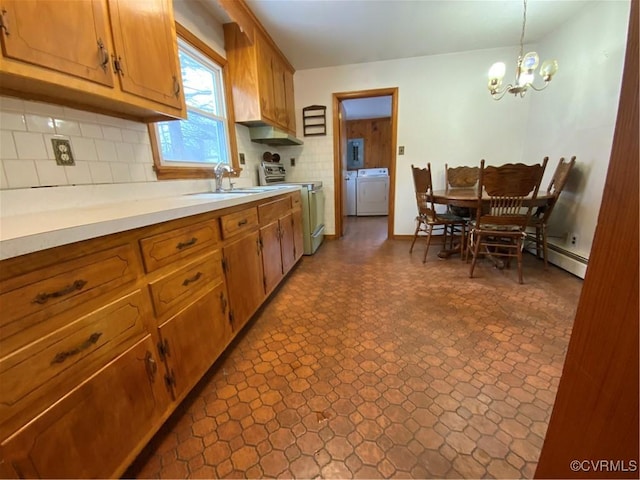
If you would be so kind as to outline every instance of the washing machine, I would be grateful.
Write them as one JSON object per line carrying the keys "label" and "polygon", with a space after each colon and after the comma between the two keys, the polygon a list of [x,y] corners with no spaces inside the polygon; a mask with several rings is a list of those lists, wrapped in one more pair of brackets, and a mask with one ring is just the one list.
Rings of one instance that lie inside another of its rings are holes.
{"label": "washing machine", "polygon": [[357,170],[351,170],[346,172],[346,215],[351,216],[355,216],[357,213],[356,205],[357,207],[357,200],[356,196],[357,188],[356,184],[357,180]]}
{"label": "washing machine", "polygon": [[356,184],[357,194],[357,200],[356,211],[358,216],[388,215],[389,193],[389,176],[387,168],[358,169]]}

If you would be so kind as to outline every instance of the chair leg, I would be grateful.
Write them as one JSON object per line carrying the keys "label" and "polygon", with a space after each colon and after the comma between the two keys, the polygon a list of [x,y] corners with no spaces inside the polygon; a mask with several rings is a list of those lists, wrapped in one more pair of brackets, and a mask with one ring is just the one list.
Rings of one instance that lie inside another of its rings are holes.
{"label": "chair leg", "polygon": [[464,260],[464,256],[466,249],[465,250],[466,232],[466,228],[464,224],[463,223],[461,227],[460,248],[460,253],[461,261]]}
{"label": "chair leg", "polygon": [[522,239],[518,239],[516,243],[517,252],[518,274],[519,284],[523,284],[523,277],[522,270],[523,264],[522,266],[523,261],[522,254]]}
{"label": "chair leg", "polygon": [[426,263],[427,256],[429,249],[432,237],[433,225],[428,224],[430,225],[427,225],[427,242],[423,259],[423,263]]}
{"label": "chair leg", "polygon": [[546,226],[544,223],[542,226],[542,245],[543,249],[544,269],[547,270],[548,268],[548,259],[547,238],[547,231]]}
{"label": "chair leg", "polygon": [[421,221],[417,221],[416,231],[415,229],[413,240],[410,247],[409,253],[412,253],[414,245],[418,237],[418,232],[419,234],[421,224],[422,222]]}
{"label": "chair leg", "polygon": [[476,239],[476,241],[472,255],[473,256],[471,265],[470,269],[469,278],[473,278],[473,273],[478,255],[479,255],[480,239],[481,241],[482,236],[483,235],[479,234]]}
{"label": "chair leg", "polygon": [[536,226],[536,231],[535,235],[536,241],[535,239],[536,245],[536,256],[537,258],[541,258],[542,237],[541,228],[540,226]]}

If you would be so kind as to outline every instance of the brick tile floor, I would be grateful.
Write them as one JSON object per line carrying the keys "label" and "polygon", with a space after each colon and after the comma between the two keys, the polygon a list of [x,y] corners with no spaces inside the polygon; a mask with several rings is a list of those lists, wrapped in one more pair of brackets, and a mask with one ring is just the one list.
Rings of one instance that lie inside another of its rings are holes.
{"label": "brick tile floor", "polygon": [[133,464],[125,476],[144,478],[256,478],[260,477],[331,478],[532,478],[553,404],[582,283],[579,279],[553,266],[544,272],[542,262],[527,254],[525,260],[525,285],[518,285],[516,269],[498,271],[487,261],[478,263],[474,279],[468,279],[468,266],[457,257],[442,261],[433,247],[426,264],[422,264],[422,243],[411,256],[408,241],[387,241],[385,218],[353,218],[343,239],[326,242],[314,256],[306,257],[176,411]]}

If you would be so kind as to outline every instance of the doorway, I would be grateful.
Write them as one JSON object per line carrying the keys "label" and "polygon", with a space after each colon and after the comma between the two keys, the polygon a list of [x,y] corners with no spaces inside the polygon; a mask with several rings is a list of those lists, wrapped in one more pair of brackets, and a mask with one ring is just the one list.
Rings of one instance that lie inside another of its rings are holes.
{"label": "doorway", "polygon": [[397,140],[397,110],[398,88],[387,88],[337,93],[333,94],[334,155],[335,200],[335,226],[336,238],[342,237],[345,232],[347,209],[347,116],[344,102],[360,99],[374,99],[378,97],[391,97],[390,123],[390,137],[387,145],[389,162],[388,166],[389,184],[387,228],[387,238],[392,238],[394,229],[394,216],[395,180],[396,160],[395,156]]}

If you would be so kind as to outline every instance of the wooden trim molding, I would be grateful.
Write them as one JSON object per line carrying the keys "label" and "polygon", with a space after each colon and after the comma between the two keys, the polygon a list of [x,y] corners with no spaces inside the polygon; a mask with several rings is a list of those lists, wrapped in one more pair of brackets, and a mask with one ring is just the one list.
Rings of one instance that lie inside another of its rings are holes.
{"label": "wooden trim molding", "polygon": [[[221,67],[223,77],[225,100],[227,111],[227,119],[228,135],[231,165],[234,171],[230,174],[225,173],[225,176],[238,177],[242,170],[239,164],[233,100],[231,90],[231,82],[229,70],[227,66],[227,60],[210,47],[180,23],[175,22],[176,31],[178,36],[215,62]],[[152,152],[154,168],[158,180],[189,179],[205,179],[214,177],[212,167],[200,166],[167,166],[161,164],[155,125],[149,124],[148,129]]]}
{"label": "wooden trim molding", "polygon": [[286,57],[273,40],[265,28],[246,3],[245,0],[218,0],[218,2],[231,18],[235,22],[237,23],[240,29],[252,44],[254,41],[255,29],[259,30],[269,44],[280,56],[288,69],[294,74],[295,70]]}
{"label": "wooden trim molding", "polygon": [[391,96],[392,100],[390,149],[391,151],[389,169],[389,192],[390,198],[388,220],[388,239],[393,237],[395,218],[395,191],[397,136],[397,119],[398,95],[399,91],[398,87],[392,87],[348,92],[333,93],[333,119],[334,177],[335,226],[336,235],[340,236],[342,231],[342,217],[341,213],[342,197],[345,193],[342,190],[342,168],[340,154],[340,133],[338,129],[340,120],[339,115],[340,110],[339,105],[342,100],[382,96]]}

